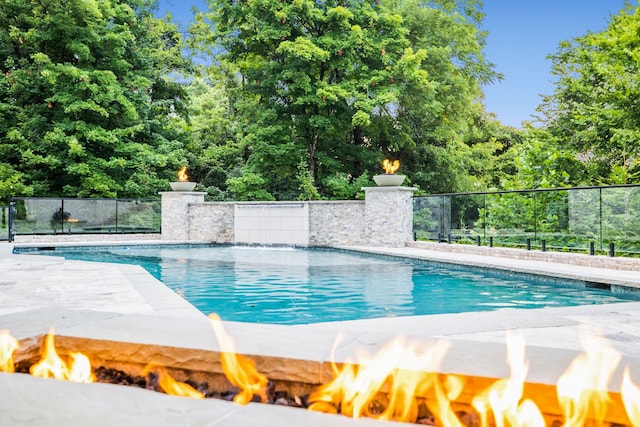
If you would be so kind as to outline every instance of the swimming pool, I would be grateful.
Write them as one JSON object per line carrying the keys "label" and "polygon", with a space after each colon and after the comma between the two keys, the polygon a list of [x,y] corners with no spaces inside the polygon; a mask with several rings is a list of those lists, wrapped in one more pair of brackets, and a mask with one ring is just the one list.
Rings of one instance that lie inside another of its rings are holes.
{"label": "swimming pool", "polygon": [[170,246],[145,245],[140,246],[60,247],[44,250],[20,249],[19,252],[63,256],[68,259],[135,264],[140,265],[204,313],[218,313],[224,320],[282,324],[299,324],[372,318],[494,310],[506,308],[534,308],[599,304],[629,301],[632,295],[614,296],[608,290],[585,287],[583,283],[521,274],[470,268],[411,259],[365,254],[348,251],[306,248],[204,245]]}

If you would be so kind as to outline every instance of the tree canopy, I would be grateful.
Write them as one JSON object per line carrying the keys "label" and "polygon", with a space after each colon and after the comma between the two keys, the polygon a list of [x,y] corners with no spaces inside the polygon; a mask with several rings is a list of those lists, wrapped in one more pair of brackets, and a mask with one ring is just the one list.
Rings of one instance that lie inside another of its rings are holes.
{"label": "tree canopy", "polygon": [[[640,175],[640,120],[636,106],[639,96],[640,9],[629,6],[613,17],[605,30],[563,42],[552,56],[556,87],[539,109],[546,115],[539,127],[508,128],[484,109],[482,87],[502,78],[483,55],[487,34],[482,31],[482,3],[475,0],[207,0],[208,10],[195,15],[186,34],[169,17],[158,18],[156,0],[0,0],[0,192],[0,196],[149,197],[164,189],[179,167],[187,165],[191,177],[211,200],[346,199],[359,197],[386,158],[402,161],[399,173],[407,175],[407,183],[427,193],[637,182]],[[198,59],[195,67],[188,58],[189,54]]]}
{"label": "tree canopy", "polygon": [[553,74],[557,79],[554,93],[547,98],[543,110],[547,116],[546,125],[557,139],[571,148],[577,157],[581,159],[590,170],[589,180],[594,183],[611,183],[616,184],[638,182],[640,163],[640,86],[638,79],[640,72],[640,8],[628,6],[612,18],[606,29],[600,32],[591,32],[574,40],[561,43],[557,52],[549,56],[553,62]]}
{"label": "tree canopy", "polygon": [[94,196],[148,196],[163,188],[169,173],[185,162],[182,137],[171,123],[184,113],[185,91],[169,77],[169,73],[183,70],[186,64],[181,53],[181,36],[174,25],[153,15],[152,10],[155,3],[149,0],[46,0],[42,1],[2,0],[0,4],[0,61],[3,71],[3,81],[0,85],[0,195]]}
{"label": "tree canopy", "polygon": [[209,14],[201,14],[193,28],[198,37],[196,44],[212,53],[211,45],[221,46],[215,58],[216,66],[223,63],[237,81],[229,98],[244,101],[234,110],[242,129],[237,135],[247,157],[239,176],[230,177],[229,184],[236,188],[262,187],[260,196],[280,198],[335,196],[357,180],[379,172],[381,160],[386,157],[401,158],[404,164],[403,170],[415,184],[434,189],[444,189],[448,184],[433,184],[433,175],[450,173],[442,168],[423,174],[421,170],[439,163],[455,164],[450,143],[459,150],[469,152],[465,142],[469,134],[468,115],[480,113],[480,84],[498,77],[482,56],[485,35],[477,30],[477,22],[482,16],[471,1],[461,11],[456,2],[443,0],[427,4],[416,1],[301,1],[257,0],[235,1],[209,0]]}

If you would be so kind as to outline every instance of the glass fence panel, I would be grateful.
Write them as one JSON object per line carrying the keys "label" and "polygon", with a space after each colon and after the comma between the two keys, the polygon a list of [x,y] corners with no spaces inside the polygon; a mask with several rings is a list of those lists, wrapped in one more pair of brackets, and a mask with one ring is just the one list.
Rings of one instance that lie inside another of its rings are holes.
{"label": "glass fence panel", "polygon": [[161,224],[161,200],[118,200],[118,232],[131,233],[145,233],[152,232],[156,233],[160,232]]}
{"label": "glass fence panel", "polygon": [[594,250],[602,250],[601,233],[600,189],[595,188],[593,189],[580,189],[567,191],[569,203],[568,218],[568,226],[564,239],[565,247],[568,248],[588,251],[592,242],[594,246]]}
{"label": "glass fence panel", "polygon": [[9,240],[9,206],[0,206],[0,241]]}
{"label": "glass fence panel", "polygon": [[640,186],[582,188],[457,194],[417,197],[414,203],[416,210],[415,226],[417,239],[424,239],[465,243],[476,243],[479,236],[482,244],[521,247],[528,245],[533,249],[544,248],[584,252],[598,251],[610,252],[612,244],[615,253],[640,253]]}
{"label": "glass fence panel", "polygon": [[417,240],[430,240],[443,241],[450,232],[450,201],[449,197],[443,196],[430,196],[426,197],[414,198],[414,233]]}
{"label": "glass fence panel", "polygon": [[478,228],[481,213],[483,213],[485,201],[484,195],[470,194],[472,195],[455,195],[451,196],[450,213],[451,230],[450,231],[451,239],[463,243],[473,243],[477,242],[478,235],[482,240],[485,236],[483,227]]}
{"label": "glass fence panel", "polygon": [[62,233],[63,229],[64,212],[61,199],[37,198],[22,198],[18,199],[13,199],[16,208],[15,231],[16,235],[25,234],[47,234]]}
{"label": "glass fence panel", "polygon": [[63,226],[64,232],[73,234],[76,233],[107,233],[116,232],[117,218],[116,203],[116,199],[63,199],[64,204],[65,218]]}
{"label": "glass fence panel", "polygon": [[602,211],[602,238],[603,250],[608,250],[610,243],[614,243],[616,251],[633,252],[640,252],[640,187],[624,187],[622,188],[603,188],[601,197]]}
{"label": "glass fence panel", "polygon": [[15,234],[83,234],[160,232],[161,220],[161,200],[77,199],[32,198],[17,198],[13,199],[17,211],[15,225]]}
{"label": "glass fence panel", "polygon": [[535,222],[536,202],[534,193],[530,192],[514,192],[512,193],[495,193],[486,195],[486,211],[483,216],[485,225],[485,230],[487,238],[493,238],[494,243],[506,246],[525,246],[529,238],[531,243],[535,243],[536,235],[536,220]]}
{"label": "glass fence panel", "polygon": [[568,244],[583,244],[580,242],[572,242],[568,235],[569,227],[569,196],[567,191],[560,190],[558,191],[542,191],[533,193],[534,205],[535,210],[534,215],[535,238],[532,245],[535,248],[542,247],[544,241],[545,246],[551,248],[558,248],[567,247]]}

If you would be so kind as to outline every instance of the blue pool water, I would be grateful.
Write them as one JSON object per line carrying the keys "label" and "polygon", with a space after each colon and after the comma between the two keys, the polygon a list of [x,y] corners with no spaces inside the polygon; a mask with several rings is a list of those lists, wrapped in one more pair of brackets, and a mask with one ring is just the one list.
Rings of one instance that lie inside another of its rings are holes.
{"label": "blue pool water", "polygon": [[533,308],[611,303],[626,301],[621,297],[612,295],[608,290],[591,288],[577,282],[468,268],[409,259],[360,254],[355,252],[293,248],[195,245],[191,246],[149,246],[78,247],[29,252],[63,256],[68,259],[138,264],[206,314],[217,312],[224,320],[284,324],[296,324],[384,317],[494,310],[504,308]]}

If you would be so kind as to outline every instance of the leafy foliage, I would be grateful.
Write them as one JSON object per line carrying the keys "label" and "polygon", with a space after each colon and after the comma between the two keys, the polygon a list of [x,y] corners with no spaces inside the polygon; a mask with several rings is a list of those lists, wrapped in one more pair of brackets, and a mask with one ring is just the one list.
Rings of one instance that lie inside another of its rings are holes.
{"label": "leafy foliage", "polygon": [[0,4],[0,62],[4,75],[0,90],[0,169],[16,171],[8,178],[0,177],[0,197],[8,195],[121,196],[147,196],[165,187],[170,173],[185,161],[181,131],[174,124],[184,112],[185,94],[181,86],[168,77],[169,72],[182,70],[186,64],[180,52],[181,39],[174,24],[153,17],[152,10],[155,3],[148,0],[96,0],[33,1],[3,0]]}
{"label": "leafy foliage", "polygon": [[[501,147],[492,140],[491,124],[478,101],[481,97],[481,85],[490,83],[502,77],[492,70],[493,66],[485,60],[482,53],[486,35],[478,30],[483,17],[475,2],[438,1],[424,2],[411,0],[391,2],[402,17],[412,46],[419,46],[427,53],[420,66],[423,80],[409,82],[399,96],[397,115],[380,117],[380,123],[372,138],[384,135],[387,150],[398,152],[404,164],[412,184],[430,193],[461,191],[477,189],[476,184],[483,182],[476,175],[478,154],[483,152],[493,157]],[[387,137],[388,129],[400,129],[395,137]]]}
{"label": "leafy foliage", "polygon": [[[392,0],[370,1],[208,0],[209,12],[197,15],[190,28],[189,49],[209,62],[196,76],[183,56],[183,37],[171,20],[156,18],[154,0],[91,0],[35,1],[1,0],[0,13],[0,196],[149,196],[164,188],[179,167],[188,164],[190,177],[214,200],[345,199],[362,197],[361,187],[371,185],[383,158],[402,160],[401,173],[424,193],[564,187],[587,184],[620,184],[637,182],[640,175],[640,120],[637,112],[640,35],[640,8],[628,7],[612,18],[607,29],[562,43],[552,58],[557,89],[539,109],[547,116],[541,128],[509,129],[483,110],[481,87],[501,78],[483,56],[486,33],[482,31],[482,3],[474,0]],[[528,200],[501,198],[504,213],[518,211]],[[549,223],[562,222],[563,213],[553,211]],[[458,222],[468,224],[478,219],[462,213]],[[548,206],[562,205],[562,200],[550,200]]]}
{"label": "leafy foliage", "polygon": [[524,189],[568,187],[584,183],[583,182],[586,169],[584,164],[578,160],[573,152],[562,145],[559,140],[548,131],[543,129],[538,129],[528,126],[520,143],[511,147],[508,154],[511,159],[512,168],[508,174],[501,174],[501,188],[519,190]]}
{"label": "leafy foliage", "polygon": [[[347,178],[347,188],[359,178],[380,170],[380,161],[386,157],[403,159],[402,171],[415,183],[431,189],[453,189],[457,178],[466,174],[448,140],[468,157],[473,157],[465,142],[469,135],[468,114],[482,114],[479,103],[480,85],[498,77],[481,55],[485,35],[476,29],[481,16],[473,1],[459,8],[457,2],[442,0],[427,4],[416,1],[402,2],[328,2],[263,0],[233,1],[209,0],[209,13],[198,15],[191,31],[196,35],[190,45],[213,56],[216,65],[223,69],[231,88],[228,94],[239,124],[236,145],[245,148],[246,162],[241,168],[263,177],[266,192],[279,199],[296,198],[301,185],[304,198],[344,195],[345,185],[338,186],[337,177]],[[421,175],[420,171],[431,167],[434,162],[451,167],[435,169],[441,182],[434,186],[431,177]],[[306,164],[309,174],[300,174],[297,165]]]}
{"label": "leafy foliage", "polygon": [[629,6],[612,18],[607,28],[601,32],[587,34],[572,41],[563,42],[556,53],[550,56],[553,62],[553,73],[557,78],[555,93],[547,98],[542,110],[546,114],[549,130],[560,140],[571,147],[589,167],[591,181],[595,183],[637,183],[640,170],[640,117],[637,104],[640,97],[640,88],[637,78],[640,68],[640,9]]}

